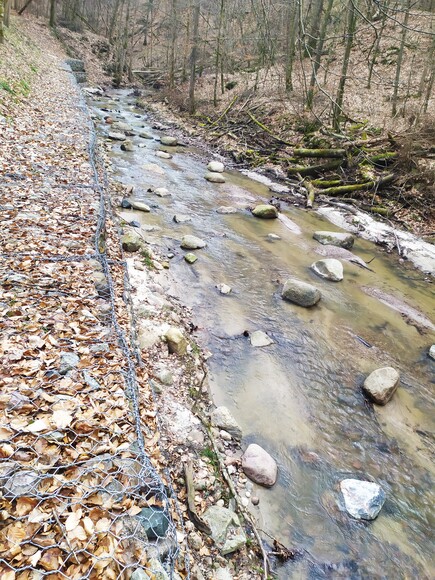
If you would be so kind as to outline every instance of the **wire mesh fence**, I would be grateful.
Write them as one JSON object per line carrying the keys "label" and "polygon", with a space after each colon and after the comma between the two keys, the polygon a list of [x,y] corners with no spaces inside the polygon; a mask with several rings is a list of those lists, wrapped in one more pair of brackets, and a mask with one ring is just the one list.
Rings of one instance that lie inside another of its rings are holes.
{"label": "wire mesh fence", "polygon": [[[0,372],[0,579],[73,578],[124,578],[133,580],[179,578],[176,563],[179,552],[169,481],[161,477],[163,460],[158,447],[157,417],[143,367],[139,364],[130,333],[130,321],[126,298],[126,270],[102,181],[102,167],[97,167],[95,151],[96,136],[90,127],[89,162],[81,165],[80,179],[68,184],[68,171],[61,167],[43,167],[29,176],[3,175],[0,196],[0,237],[2,252],[0,271],[1,355],[3,362]],[[181,575],[189,578],[187,562]],[[86,141],[73,141],[80,150]]]}

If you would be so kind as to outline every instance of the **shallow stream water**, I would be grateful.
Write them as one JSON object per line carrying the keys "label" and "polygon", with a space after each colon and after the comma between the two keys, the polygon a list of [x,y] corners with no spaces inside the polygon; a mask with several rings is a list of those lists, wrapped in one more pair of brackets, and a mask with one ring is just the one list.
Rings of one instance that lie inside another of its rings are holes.
{"label": "shallow stream water", "polygon": [[[228,406],[244,431],[243,447],[254,441],[264,447],[279,463],[279,480],[272,490],[254,487],[261,504],[254,511],[260,526],[283,543],[305,555],[276,569],[280,578],[348,578],[427,579],[435,577],[433,559],[434,500],[433,427],[432,396],[435,366],[426,353],[435,340],[433,286],[423,275],[372,244],[357,238],[353,252],[370,263],[373,272],[344,261],[344,281],[335,283],[320,279],[308,268],[319,257],[313,231],[338,229],[314,213],[283,205],[281,220],[259,220],[246,208],[270,199],[268,187],[237,172],[226,172],[226,184],[211,184],[204,180],[206,165],[190,147],[165,148],[174,156],[170,161],[155,156],[161,133],[152,129],[152,121],[134,106],[134,99],[124,91],[114,91],[112,96],[91,102],[102,134],[108,130],[102,119],[109,114],[155,136],[155,141],[133,137],[135,152],[121,152],[119,142],[113,142],[111,155],[117,180],[134,185],[136,194],[153,208],[151,213],[127,212],[129,218],[161,228],[144,235],[165,254],[175,253],[170,263],[175,284],[171,291],[193,310],[201,344],[214,355],[209,359],[211,393],[216,404]],[[348,517],[341,504],[338,483],[346,477],[365,478],[378,482],[388,494],[384,507],[375,522],[360,522]],[[381,366],[394,366],[401,373],[401,384],[392,401],[386,407],[373,407],[362,395],[361,384],[369,372]],[[280,293],[283,283],[290,275],[314,284],[322,291],[322,299],[315,308],[305,309],[281,300]],[[207,241],[207,248],[195,251],[199,261],[188,266],[178,241],[189,232]],[[265,330],[276,343],[268,347],[253,348],[243,331]],[[401,302],[420,312],[419,329],[407,318],[401,315]],[[172,195],[164,199],[146,191],[151,186],[168,188]],[[223,215],[215,212],[219,206],[235,206],[237,214]],[[215,286],[224,282],[233,288],[231,295],[221,295]],[[188,214],[192,221],[176,225],[173,215]],[[269,240],[268,233],[279,235],[279,240]]]}

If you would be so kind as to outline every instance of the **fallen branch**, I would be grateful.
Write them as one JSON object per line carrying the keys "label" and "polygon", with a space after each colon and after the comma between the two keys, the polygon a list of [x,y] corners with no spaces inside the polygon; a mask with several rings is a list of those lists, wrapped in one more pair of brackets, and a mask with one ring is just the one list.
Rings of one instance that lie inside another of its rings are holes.
{"label": "fallen branch", "polygon": [[394,181],[396,177],[394,174],[389,174],[377,180],[372,180],[360,183],[352,184],[324,189],[322,191],[323,195],[335,196],[339,196],[346,193],[350,193],[356,191],[369,190],[373,188],[377,189]]}
{"label": "fallen branch", "polygon": [[312,149],[298,148],[293,151],[294,156],[299,157],[325,158],[342,158],[346,157],[346,149]]}
{"label": "fallen branch", "polygon": [[251,120],[265,132],[267,133],[273,138],[277,141],[286,145],[291,146],[292,146],[292,144],[282,139],[278,136],[273,133],[270,129],[263,124],[257,119],[254,116],[250,111],[246,111]]}
{"label": "fallen branch", "polygon": [[195,491],[193,477],[193,466],[191,460],[184,464],[184,474],[186,486],[187,494],[187,511],[189,518],[197,529],[207,535],[211,535],[211,529],[197,513],[196,509],[195,500]]}
{"label": "fallen branch", "polygon": [[339,159],[323,164],[316,165],[310,166],[295,166],[286,168],[287,173],[291,175],[295,175],[300,174],[301,176],[305,176],[316,175],[328,170],[335,169],[341,166],[345,159]]}
{"label": "fallen branch", "polygon": [[315,189],[311,182],[306,182],[305,184],[307,191],[307,196],[306,207],[308,208],[312,208],[314,203],[315,195]]}

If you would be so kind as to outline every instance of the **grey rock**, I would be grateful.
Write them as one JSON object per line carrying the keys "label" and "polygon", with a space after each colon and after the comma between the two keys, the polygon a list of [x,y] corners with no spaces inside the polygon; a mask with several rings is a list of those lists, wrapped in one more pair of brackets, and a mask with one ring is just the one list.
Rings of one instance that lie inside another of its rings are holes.
{"label": "grey rock", "polygon": [[125,141],[126,139],[126,135],[123,133],[112,131],[111,130],[108,134],[108,137],[113,140]]}
{"label": "grey rock", "polygon": [[435,360],[435,344],[431,346],[428,353],[428,356],[434,360]]}
{"label": "grey rock", "polygon": [[138,136],[144,139],[151,140],[153,139],[153,136],[146,132],[140,132]]}
{"label": "grey rock", "polygon": [[159,187],[159,188],[154,189],[154,194],[160,197],[167,197],[171,196],[171,194],[168,189],[163,187]]}
{"label": "grey rock", "polygon": [[205,175],[204,178],[208,181],[214,183],[225,183],[225,178],[221,173],[208,171]]}
{"label": "grey rock", "polygon": [[142,242],[141,238],[134,232],[128,232],[121,237],[122,248],[126,251],[129,252],[136,252],[141,248]]}
{"label": "grey rock", "polygon": [[289,187],[277,183],[273,183],[269,186],[269,190],[274,193],[279,194],[287,194],[291,191]]}
{"label": "grey rock", "polygon": [[33,496],[38,495],[38,486],[41,480],[41,476],[34,471],[28,470],[16,471],[6,482],[4,485],[5,494],[16,497],[21,496]]}
{"label": "grey rock", "polygon": [[364,391],[366,392],[373,402],[380,405],[384,405],[389,402],[397,389],[400,379],[399,373],[393,367],[384,367],[375,370],[365,379],[363,387]]}
{"label": "grey rock", "polygon": [[91,389],[92,390],[97,390],[101,389],[101,386],[96,379],[94,379],[90,373],[86,370],[82,371],[83,378],[85,382]]}
{"label": "grey rock", "polygon": [[345,507],[348,513],[353,517],[357,519],[372,520],[376,518],[380,511],[385,501],[385,492],[378,484],[371,482],[353,479],[347,479],[340,482],[340,487],[344,500]]}
{"label": "grey rock", "polygon": [[132,208],[138,211],[149,212],[151,211],[150,207],[145,203],[141,201],[137,200],[129,199]]}
{"label": "grey rock", "polygon": [[313,234],[313,238],[323,245],[331,245],[341,247],[349,250],[353,247],[354,239],[353,235],[346,233],[335,232],[325,231],[317,231]]}
{"label": "grey rock", "polygon": [[112,129],[125,133],[131,133],[133,132],[133,128],[127,123],[121,121],[117,121],[112,124]]}
{"label": "grey rock", "polygon": [[246,543],[246,536],[241,526],[237,515],[232,511],[224,507],[214,505],[208,508],[203,515],[203,519],[210,526],[212,538],[219,549],[222,555],[227,555],[243,547]]}
{"label": "grey rock", "polygon": [[217,284],[217,288],[221,294],[226,295],[230,294],[232,290],[232,288],[228,285],[223,283],[218,285]]}
{"label": "grey rock", "polygon": [[229,410],[224,406],[220,406],[215,409],[211,414],[211,424],[214,426],[224,430],[228,432],[234,439],[238,440],[242,440],[242,431],[240,427],[234,418]]}
{"label": "grey rock", "polygon": [[252,210],[252,214],[256,217],[264,219],[273,219],[278,217],[278,211],[276,207],[271,205],[265,204],[259,204]]}
{"label": "grey rock", "polygon": [[221,206],[216,209],[216,211],[217,213],[222,214],[234,214],[238,212],[237,208],[230,206]]}
{"label": "grey rock", "polygon": [[188,343],[183,333],[180,329],[175,327],[171,327],[165,334],[166,341],[168,345],[169,352],[182,356],[186,354],[187,350]]}
{"label": "grey rock", "polygon": [[133,220],[129,222],[130,227],[141,228],[141,226],[140,222],[136,221],[137,220]]}
{"label": "grey rock", "polygon": [[281,237],[278,235],[276,234],[270,233],[268,234],[267,235],[267,239],[271,241],[276,241],[281,240]]}
{"label": "grey rock", "polygon": [[195,236],[191,235],[187,235],[182,237],[181,244],[181,248],[186,249],[199,249],[203,248],[207,245],[206,242],[199,238]]}
{"label": "grey rock", "polygon": [[340,261],[335,259],[325,259],[323,260],[319,260],[315,262],[311,265],[311,269],[319,276],[325,279],[333,281],[339,281],[343,280],[343,267]]}
{"label": "grey rock", "polygon": [[275,461],[263,448],[256,444],[250,444],[242,456],[242,468],[247,477],[248,477],[257,484],[267,487],[271,487],[275,484],[277,477],[277,465]]}
{"label": "grey rock", "polygon": [[125,209],[131,209],[132,207],[130,202],[127,198],[123,198],[121,202],[121,207]]}
{"label": "grey rock", "polygon": [[185,261],[189,264],[191,264],[195,263],[198,259],[196,255],[192,253],[187,253],[184,257]]}
{"label": "grey rock", "polygon": [[60,352],[60,365],[59,372],[61,375],[65,375],[71,370],[77,367],[80,361],[80,359],[78,355],[74,353],[68,352]]}
{"label": "grey rock", "polygon": [[170,154],[164,151],[159,151],[161,150],[157,151],[156,151],[155,155],[160,158],[170,160],[168,159],[172,159],[173,156]]}
{"label": "grey rock", "polygon": [[108,296],[110,292],[109,284],[105,275],[103,272],[92,272],[92,279],[95,285],[95,287],[99,296],[104,298]]}
{"label": "grey rock", "polygon": [[282,298],[289,301],[304,307],[310,307],[316,304],[321,299],[321,294],[319,290],[310,284],[301,281],[293,278],[290,278],[285,283],[282,292]]}
{"label": "grey rock", "polygon": [[234,576],[233,576],[228,568],[223,568],[221,567],[214,571],[213,580],[233,580]]}
{"label": "grey rock", "polygon": [[163,384],[169,386],[173,384],[174,379],[172,373],[167,369],[162,369],[157,373],[156,378]]}
{"label": "grey rock", "polygon": [[274,342],[265,332],[258,330],[250,334],[250,341],[252,346],[255,347],[261,347],[268,346],[274,344]]}
{"label": "grey rock", "polygon": [[86,72],[82,71],[74,71],[73,74],[77,82],[81,84],[87,82],[87,77]]}
{"label": "grey rock", "polygon": [[223,173],[225,168],[223,163],[216,161],[211,161],[207,166],[208,171],[214,173]]}
{"label": "grey rock", "polygon": [[15,462],[11,461],[3,461],[3,459],[1,463],[0,461],[0,486],[3,486],[8,480],[14,472],[15,471],[19,468],[19,464]]}
{"label": "grey rock", "polygon": [[121,150],[129,152],[134,151],[134,146],[131,140],[127,139],[121,144]]}
{"label": "grey rock", "polygon": [[131,580],[149,580],[150,577],[149,576],[143,569],[139,568],[134,571],[131,576]]}
{"label": "grey rock", "polygon": [[162,145],[169,146],[176,146],[178,143],[178,139],[175,137],[167,136],[162,136],[160,139],[160,143],[161,141]]}
{"label": "grey rock", "polygon": [[169,526],[169,521],[167,513],[162,509],[155,507],[151,508],[142,508],[141,512],[135,516],[140,522],[145,531],[147,538],[151,540],[165,537]]}
{"label": "grey rock", "polygon": [[191,221],[191,216],[182,214],[177,214],[173,216],[173,221],[177,223],[185,223]]}

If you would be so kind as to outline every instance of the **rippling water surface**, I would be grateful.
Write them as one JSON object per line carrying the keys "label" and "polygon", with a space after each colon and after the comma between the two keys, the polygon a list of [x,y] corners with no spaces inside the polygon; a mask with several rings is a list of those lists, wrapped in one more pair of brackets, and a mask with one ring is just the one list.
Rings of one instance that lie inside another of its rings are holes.
{"label": "rippling water surface", "polygon": [[[388,295],[418,310],[427,321],[434,313],[433,287],[422,275],[366,241],[357,239],[353,251],[372,265],[373,272],[344,261],[344,282],[334,283],[317,278],[308,268],[319,256],[312,235],[315,230],[338,229],[314,214],[291,208],[283,209],[284,220],[258,220],[246,208],[271,197],[267,187],[235,172],[226,173],[227,183],[219,186],[204,181],[205,166],[186,148],[171,149],[172,161],[154,157],[160,143],[133,137],[133,143],[146,145],[126,154],[114,142],[112,156],[118,180],[135,186],[135,190],[153,209],[152,213],[125,212],[143,224],[160,226],[161,230],[147,234],[147,239],[167,252],[174,250],[171,269],[177,282],[175,291],[194,312],[195,323],[201,327],[201,342],[214,354],[209,361],[214,402],[228,406],[244,430],[243,446],[256,441],[277,458],[280,479],[272,490],[256,489],[261,505],[254,511],[261,527],[290,547],[302,550],[305,556],[278,569],[279,578],[347,578],[434,579],[433,555],[434,504],[433,423],[432,397],[435,365],[427,356],[428,347],[435,342],[433,327],[419,325],[419,330],[388,304]],[[338,484],[344,477],[368,478],[382,484],[388,499],[375,522],[359,522],[348,517],[341,507]],[[401,386],[388,406],[373,408],[362,395],[361,386],[365,376],[375,368],[390,365],[401,372]],[[160,137],[142,111],[136,110],[126,92],[116,91],[113,99],[93,101],[94,113],[103,118],[102,107],[118,111],[129,124]],[[314,284],[322,291],[322,301],[313,309],[303,309],[280,299],[281,285],[289,275]],[[209,246],[196,252],[199,259],[192,267],[185,263],[178,242],[187,232],[204,238]],[[244,331],[265,330],[276,344],[255,350],[241,335]],[[173,196],[162,199],[146,191],[151,186],[168,188]],[[222,215],[215,212],[222,204],[238,207],[238,214]],[[192,215],[192,222],[177,225],[172,219],[175,213]],[[224,282],[234,289],[229,296],[222,296],[215,287]],[[269,241],[268,233],[278,234],[281,240]]]}

